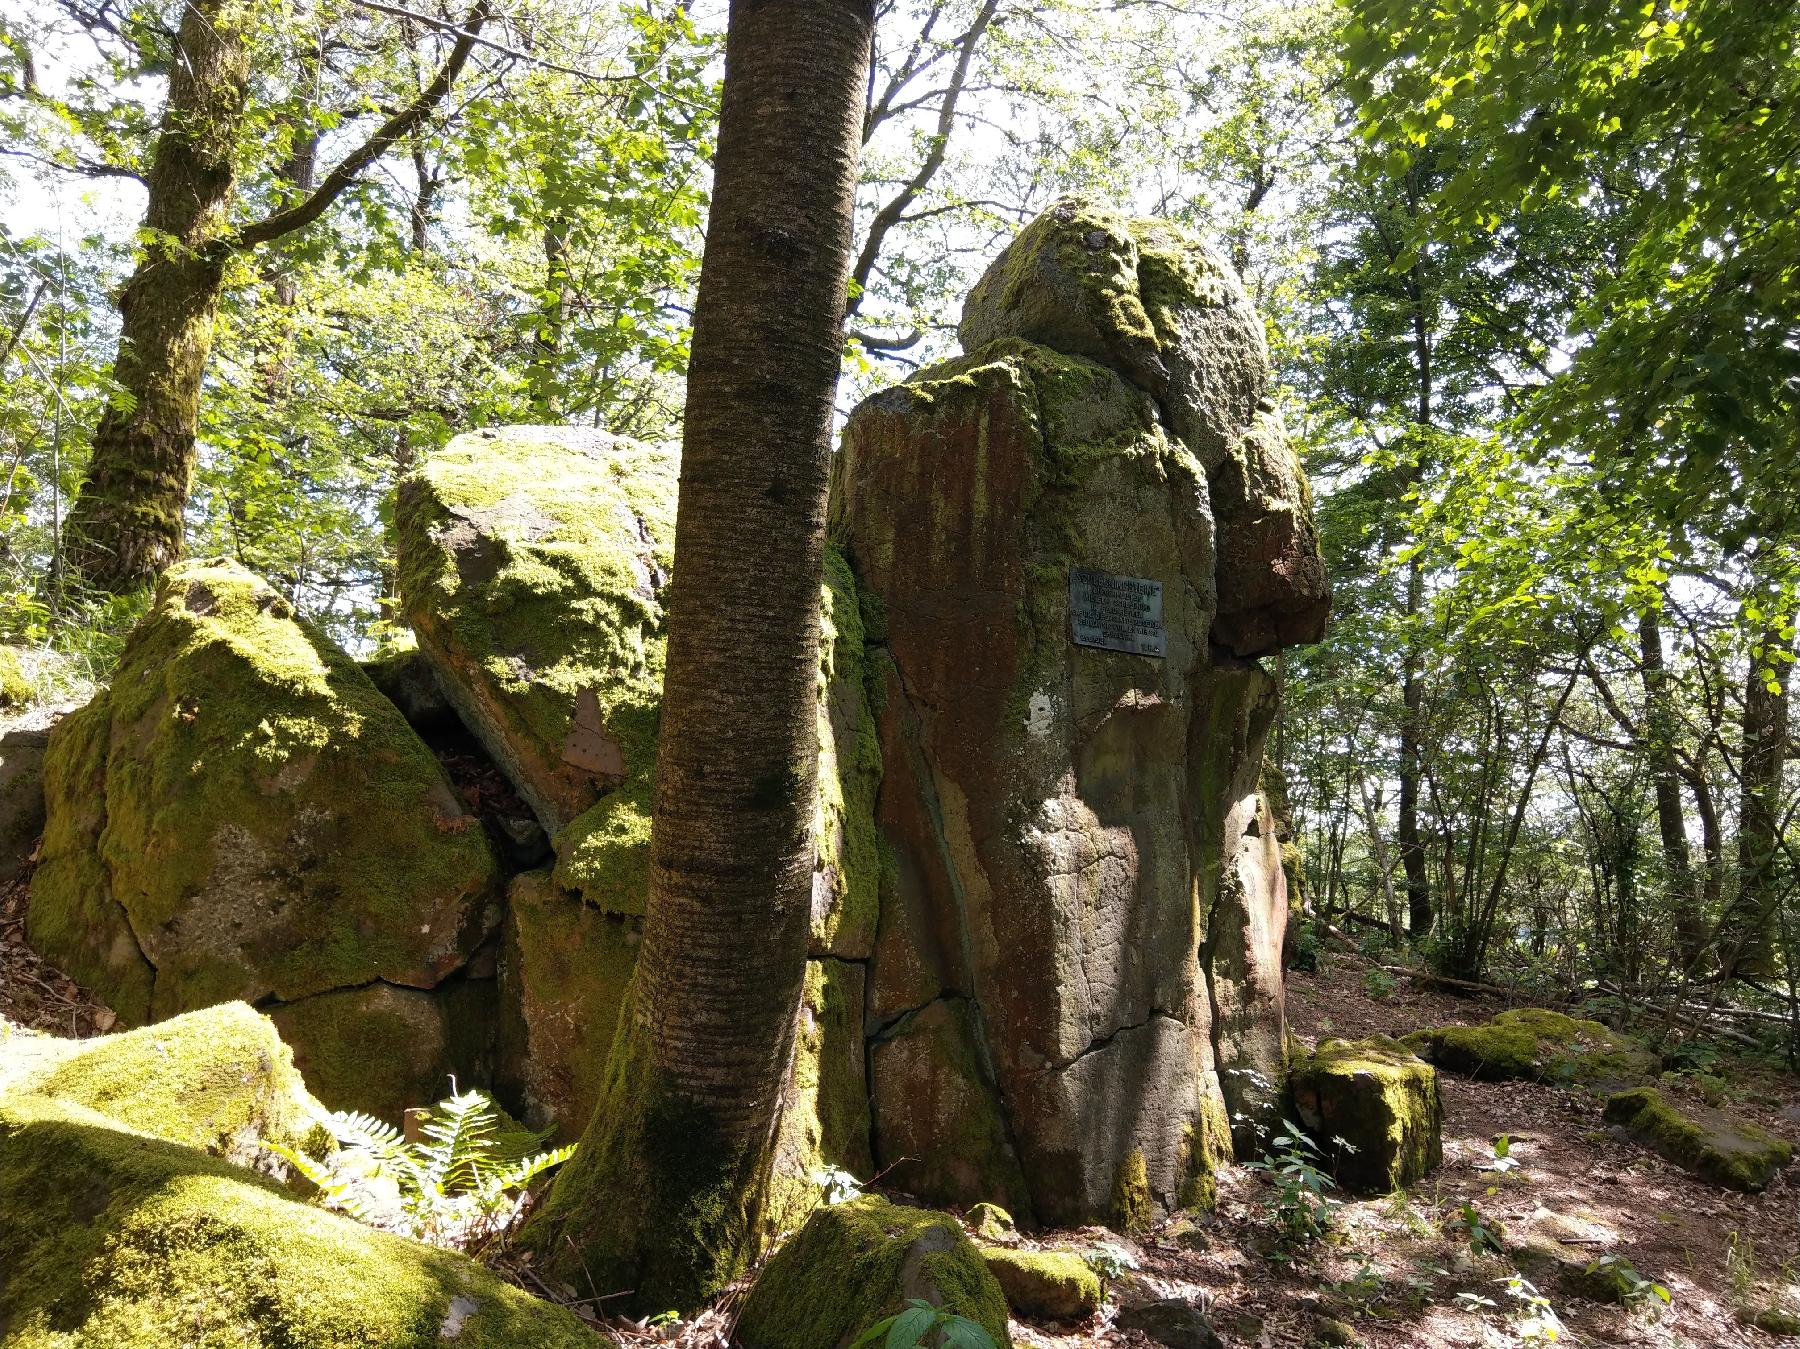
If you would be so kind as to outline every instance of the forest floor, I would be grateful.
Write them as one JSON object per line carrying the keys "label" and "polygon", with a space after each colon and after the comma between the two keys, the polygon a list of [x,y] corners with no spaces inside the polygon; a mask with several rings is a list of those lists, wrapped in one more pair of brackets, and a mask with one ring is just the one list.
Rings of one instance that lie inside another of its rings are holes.
{"label": "forest floor", "polygon": [[[1582,1248],[1621,1257],[1670,1294],[1629,1308],[1577,1299],[1545,1288],[1560,1329],[1554,1343],[1708,1349],[1792,1344],[1738,1323],[1739,1307],[1800,1309],[1800,1165],[1755,1197],[1720,1190],[1606,1131],[1598,1096],[1522,1082],[1483,1083],[1442,1075],[1444,1163],[1420,1187],[1401,1195],[1340,1203],[1328,1238],[1292,1255],[1276,1247],[1270,1179],[1243,1165],[1221,1171],[1217,1211],[1197,1224],[1178,1220],[1133,1242],[1100,1228],[1038,1235],[1022,1244],[1082,1251],[1107,1242],[1129,1250],[1140,1268],[1112,1284],[1102,1312],[1086,1325],[1058,1328],[1013,1323],[1012,1338],[1019,1349],[1154,1349],[1157,1342],[1115,1324],[1123,1308],[1171,1297],[1202,1306],[1225,1345],[1269,1349],[1348,1343],[1374,1349],[1493,1349],[1527,1342],[1533,1310],[1507,1291],[1512,1266],[1499,1254],[1471,1255],[1465,1232],[1451,1222],[1467,1202],[1505,1229],[1521,1229],[1553,1213],[1585,1230]],[[1341,955],[1319,973],[1290,972],[1287,986],[1290,1027],[1308,1045],[1332,1036],[1358,1037],[1489,1018],[1504,1002],[1417,990],[1404,980],[1385,998],[1366,990],[1363,963]],[[24,943],[24,881],[0,889],[0,1023],[81,1037],[111,1029],[114,1017]],[[1734,1061],[1713,1071],[1730,1083],[1726,1106],[1800,1143],[1800,1079],[1761,1064]],[[605,1327],[625,1342],[711,1349],[728,1343],[729,1300],[693,1321],[649,1329],[614,1321]],[[1517,1165],[1504,1173],[1490,1169],[1502,1134]]]}

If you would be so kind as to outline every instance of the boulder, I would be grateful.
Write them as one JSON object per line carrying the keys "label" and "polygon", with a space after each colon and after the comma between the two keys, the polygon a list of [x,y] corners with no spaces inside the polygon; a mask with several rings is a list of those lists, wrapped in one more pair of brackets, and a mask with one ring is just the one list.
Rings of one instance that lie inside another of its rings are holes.
{"label": "boulder", "polygon": [[461,1088],[489,1082],[493,1074],[493,1037],[498,1015],[495,980],[459,976],[427,991],[378,983],[323,993],[293,1003],[273,1006],[269,1013],[294,1053],[294,1060],[323,1103],[331,1109],[366,1112],[399,1126],[407,1110],[434,1104]]}
{"label": "boulder", "polygon": [[53,718],[46,716],[10,718],[0,722],[0,886],[18,877],[30,863],[44,827],[46,810],[43,783],[43,767]]}
{"label": "boulder", "polygon": [[1071,1321],[1088,1318],[1099,1309],[1102,1293],[1098,1277],[1083,1255],[1070,1251],[1027,1250],[982,1246],[980,1254],[1002,1289],[1009,1307],[1021,1318],[1029,1320]]}
{"label": "boulder", "polygon": [[1121,1308],[1113,1323],[1117,1329],[1138,1332],[1153,1343],[1169,1349],[1223,1349],[1224,1344],[1201,1309],[1182,1299],[1168,1298],[1141,1302]]}
{"label": "boulder", "polygon": [[[152,1349],[175,1345],[303,1345],[310,1349],[432,1349],[450,1342],[462,1349],[597,1349],[610,1343],[589,1330],[570,1311],[536,1300],[465,1257],[390,1235],[286,1196],[276,1182],[67,1100],[15,1091],[0,1096],[0,1333],[11,1349],[56,1349],[73,1345]],[[174,1124],[178,1135],[206,1132],[198,1119]]]}
{"label": "boulder", "polygon": [[745,1296],[736,1334],[744,1349],[840,1349],[873,1324],[918,1299],[981,1324],[997,1346],[1008,1346],[1006,1303],[1001,1288],[960,1225],[946,1213],[897,1206],[873,1195],[815,1209],[798,1233],[776,1251]]}
{"label": "boulder", "polygon": [[1400,1041],[1413,1053],[1447,1071],[1484,1080],[1528,1079],[1555,1085],[1617,1086],[1641,1081],[1657,1072],[1659,1058],[1639,1043],[1598,1023],[1539,1008],[1516,1008],[1496,1014],[1486,1025],[1429,1028],[1408,1034]]}
{"label": "boulder", "polygon": [[34,946],[132,1023],[232,999],[290,1001],[375,981],[428,989],[465,963],[498,921],[496,863],[479,823],[463,806],[431,752],[355,664],[259,579],[225,559],[179,563],[161,578],[153,607],[129,638],[111,686],[53,732],[43,770],[48,820],[28,907],[27,934]]}
{"label": "boulder", "polygon": [[1353,1194],[1383,1194],[1415,1184],[1441,1162],[1442,1107],[1435,1069],[1386,1036],[1356,1041],[1326,1040],[1315,1052],[1291,1065],[1289,1086],[1299,1120],[1324,1151],[1333,1176],[1342,1188]]}
{"label": "boulder", "polygon": [[1633,1139],[1689,1171],[1721,1187],[1753,1193],[1762,1191],[1793,1158],[1793,1145],[1746,1120],[1708,1107],[1674,1102],[1654,1087],[1641,1087],[1610,1095],[1602,1112],[1605,1121]]}
{"label": "boulder", "polygon": [[[969,353],[869,398],[851,416],[835,466],[831,527],[865,600],[883,774],[874,817],[890,859],[868,980],[876,1159],[896,1184],[937,1203],[999,1202],[1029,1223],[1104,1220],[1135,1154],[1153,1210],[1207,1199],[1213,1160],[1231,1149],[1214,1044],[1223,1023],[1233,1064],[1266,1069],[1271,1100],[1281,1076],[1280,942],[1287,912],[1277,842],[1256,788],[1274,683],[1244,657],[1218,652],[1221,579],[1239,562],[1222,555],[1213,477],[1246,448],[1268,380],[1259,319],[1214,256],[1173,228],[1066,201],[1024,231],[971,294],[960,332]],[[1278,612],[1323,612],[1324,592],[1296,571],[1284,583],[1266,557],[1253,561]],[[1198,955],[1204,945],[1219,980],[1210,986]],[[1297,475],[1290,518],[1307,515]],[[1318,560],[1308,531],[1293,547]],[[1269,627],[1297,641],[1307,626]]]}
{"label": "boulder", "polygon": [[310,1094],[274,1024],[239,1001],[188,1013],[149,1027],[82,1041],[30,1035],[9,1044],[0,1066],[0,1094],[34,1094],[105,1115],[118,1126],[260,1170],[281,1170],[264,1142],[300,1149],[315,1143],[322,1106]]}
{"label": "boulder", "polygon": [[399,591],[422,652],[436,669],[445,695],[553,836],[573,827],[570,840],[559,839],[560,882],[612,912],[642,913],[643,871],[664,650],[662,598],[672,559],[677,466],[675,451],[580,428],[520,426],[470,432],[427,456],[399,484],[396,509]]}

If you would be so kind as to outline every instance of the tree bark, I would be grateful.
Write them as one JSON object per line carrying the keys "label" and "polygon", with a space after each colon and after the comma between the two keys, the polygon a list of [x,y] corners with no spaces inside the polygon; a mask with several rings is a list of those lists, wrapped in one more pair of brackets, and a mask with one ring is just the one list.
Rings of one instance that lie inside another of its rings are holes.
{"label": "tree bark", "polygon": [[184,9],[170,71],[168,97],[149,172],[145,251],[120,296],[121,341],[112,376],[124,395],[108,403],[94,434],[89,468],[68,520],[68,560],[86,584],[118,594],[148,583],[178,556],[194,461],[199,391],[211,347],[226,258],[212,245],[224,231],[235,185],[233,157],[241,131],[250,71],[245,36],[254,10],[240,0],[193,0]]}
{"label": "tree bark", "polygon": [[864,87],[873,25],[873,0],[733,0],[714,188],[692,343],[644,939],[598,1108],[579,1149],[522,1238],[559,1277],[646,1309],[691,1308],[726,1286],[754,1252],[804,974],[813,856],[810,825],[815,800],[818,615],[833,398],[839,369]]}
{"label": "tree bark", "polygon": [[1654,789],[1659,832],[1668,879],[1677,954],[1682,968],[1691,968],[1699,957],[1706,937],[1693,870],[1674,743],[1674,715],[1659,618],[1653,609],[1640,616],[1638,633],[1646,712],[1645,719],[1646,747]]}
{"label": "tree bark", "polygon": [[1751,654],[1745,681],[1741,736],[1738,847],[1738,893],[1723,945],[1729,975],[1763,976],[1774,972],[1776,913],[1781,894],[1775,862],[1781,819],[1782,778],[1789,732],[1788,695],[1792,642],[1773,631],[1766,633]]}

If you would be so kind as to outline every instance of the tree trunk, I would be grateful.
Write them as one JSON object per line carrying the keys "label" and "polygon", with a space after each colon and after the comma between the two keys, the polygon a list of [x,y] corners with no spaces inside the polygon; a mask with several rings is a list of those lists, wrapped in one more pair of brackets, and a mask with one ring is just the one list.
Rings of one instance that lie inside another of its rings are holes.
{"label": "tree trunk", "polygon": [[569,275],[568,223],[562,215],[553,213],[544,225],[542,241],[545,265],[544,297],[539,310],[530,363],[531,400],[535,416],[548,423],[562,416],[563,350],[570,296]]}
{"label": "tree trunk", "polygon": [[1738,895],[1723,944],[1729,975],[1766,976],[1774,971],[1776,912],[1780,897],[1775,860],[1781,816],[1782,778],[1789,730],[1788,691],[1792,641],[1771,630],[1752,651],[1745,682],[1740,761],[1741,787],[1738,836]]}
{"label": "tree trunk", "polygon": [[1669,886],[1677,954],[1682,969],[1691,968],[1700,955],[1705,935],[1687,834],[1674,741],[1674,717],[1659,618],[1653,609],[1640,616],[1638,631],[1646,711],[1645,721],[1646,745],[1654,788],[1658,825]]}
{"label": "tree trunk", "polygon": [[198,398],[214,332],[214,316],[223,284],[225,253],[213,246],[225,228],[234,186],[233,158],[242,123],[250,71],[244,39],[252,8],[239,0],[193,0],[184,9],[172,60],[168,97],[150,168],[143,255],[120,296],[121,342],[112,375],[125,395],[108,403],[95,431],[88,474],[77,494],[68,522],[68,557],[78,577],[92,587],[119,594],[147,584],[178,555],[194,461]]}
{"label": "tree trunk", "polygon": [[873,0],[735,0],[730,13],[714,192],[696,312],[689,380],[651,852],[651,890],[634,983],[609,1060],[606,1089],[574,1162],[563,1171],[523,1238],[558,1277],[646,1309],[691,1308],[724,1287],[753,1254],[804,974],[813,856],[810,827],[817,787],[816,698],[818,615],[833,398],[839,367],[864,87],[873,25]]}
{"label": "tree trunk", "polygon": [[[1423,558],[1417,554],[1409,560],[1406,599],[1407,635],[1403,674],[1397,833],[1399,858],[1404,872],[1408,907],[1408,931],[1415,941],[1425,937],[1436,918],[1430,894],[1426,854],[1419,828],[1421,725],[1424,693],[1417,625],[1423,606]],[[1433,377],[1431,326],[1433,315],[1427,313],[1427,288],[1422,261],[1414,261],[1409,279],[1415,365],[1418,382],[1415,422],[1421,434],[1421,445],[1408,487],[1416,487],[1422,479],[1429,442],[1424,436],[1433,425]],[[1415,178],[1407,176],[1408,208],[1415,220],[1420,209]]]}

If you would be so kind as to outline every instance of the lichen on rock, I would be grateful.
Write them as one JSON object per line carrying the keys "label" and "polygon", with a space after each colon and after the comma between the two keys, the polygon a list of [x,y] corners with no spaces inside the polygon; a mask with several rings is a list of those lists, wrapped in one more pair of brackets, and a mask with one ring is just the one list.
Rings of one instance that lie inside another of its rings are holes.
{"label": "lichen on rock", "polygon": [[495,860],[478,822],[466,811],[431,752],[359,668],[260,579],[225,559],[180,563],[163,575],[153,608],[129,639],[110,688],[54,731],[44,769],[48,820],[28,913],[28,935],[36,947],[133,1023],[233,998],[289,1000],[377,979],[428,988],[462,965],[497,920]]}
{"label": "lichen on rock", "polygon": [[900,1207],[873,1195],[815,1209],[799,1232],[774,1254],[746,1295],[736,1331],[745,1349],[840,1349],[864,1330],[916,1298],[980,1324],[998,1346],[1009,1346],[1005,1296],[981,1255],[953,1217],[931,1210]]}
{"label": "lichen on rock", "polygon": [[1333,1177],[1348,1193],[1379,1194],[1414,1185],[1441,1162],[1442,1107],[1435,1069],[1390,1038],[1374,1037],[1359,1041],[1329,1040],[1290,1067],[1290,1091],[1301,1123],[1321,1144]]}
{"label": "lichen on rock", "polygon": [[1749,1121],[1711,1108],[1673,1101],[1654,1087],[1640,1087],[1613,1094],[1606,1102],[1603,1118],[1630,1137],[1687,1170],[1721,1187],[1752,1193],[1762,1191],[1793,1158],[1794,1146]]}

